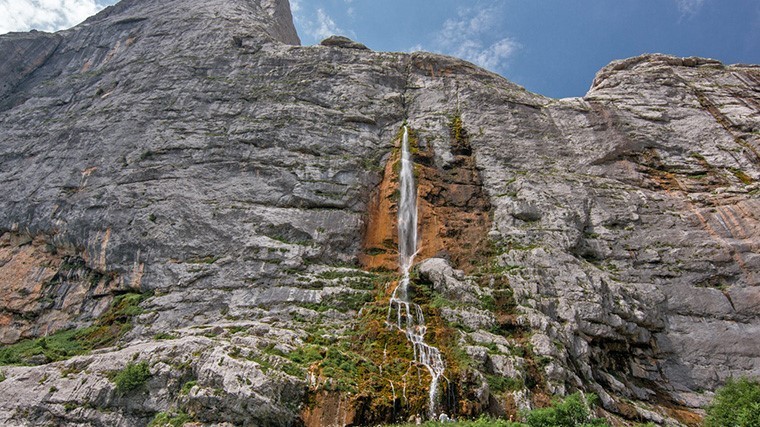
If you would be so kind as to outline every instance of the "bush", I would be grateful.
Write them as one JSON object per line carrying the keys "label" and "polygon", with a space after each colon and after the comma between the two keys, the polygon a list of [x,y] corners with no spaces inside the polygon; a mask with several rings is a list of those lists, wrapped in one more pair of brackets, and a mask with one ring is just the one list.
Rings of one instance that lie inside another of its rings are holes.
{"label": "bush", "polygon": [[725,386],[718,390],[712,403],[707,407],[707,415],[704,422],[704,427],[760,427],[760,381],[742,378],[738,380],[730,379]]}
{"label": "bush", "polygon": [[[524,427],[523,424],[513,422],[502,419],[489,417],[485,416],[481,416],[480,418],[473,420],[460,420],[453,422],[441,422],[430,420],[423,423],[421,427]],[[402,424],[395,427],[418,427],[414,424]]]}
{"label": "bush", "polygon": [[148,425],[148,427],[180,427],[187,423],[192,421],[192,417],[185,413],[180,411],[179,413],[173,414],[174,413],[159,412],[155,417]]}
{"label": "bush", "polygon": [[143,386],[150,377],[151,375],[149,367],[146,362],[135,363],[129,362],[125,368],[118,372],[114,378],[114,382],[116,385],[116,390],[121,393],[126,393],[137,389]]}
{"label": "bush", "polygon": [[578,392],[568,396],[563,401],[556,401],[552,407],[536,409],[523,415],[524,421],[529,427],[571,427],[594,426],[606,426],[608,425],[604,419],[592,417],[589,408],[592,404],[595,396],[585,399]]}

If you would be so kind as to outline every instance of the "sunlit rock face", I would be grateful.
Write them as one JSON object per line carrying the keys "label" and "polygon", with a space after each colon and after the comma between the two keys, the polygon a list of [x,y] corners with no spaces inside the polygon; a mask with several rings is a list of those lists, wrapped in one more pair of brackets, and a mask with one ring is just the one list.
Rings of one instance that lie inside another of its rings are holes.
{"label": "sunlit rock face", "polygon": [[[183,414],[205,425],[317,425],[400,421],[426,410],[427,389],[407,381],[389,360],[409,360],[405,343],[384,325],[390,285],[398,279],[396,224],[400,130],[405,120],[412,136],[419,201],[419,253],[411,287],[430,327],[426,338],[442,349],[449,378],[441,383],[441,409],[461,416],[488,413],[506,416],[577,389],[597,393],[609,417],[693,424],[715,389],[731,376],[760,375],[760,239],[760,67],[652,54],[611,63],[598,73],[586,97],[555,100],[531,93],[491,73],[454,58],[425,53],[381,53],[344,39],[302,48],[284,0],[124,0],[74,28],[53,34],[37,32],[0,35],[0,248],[0,340],[4,345],[49,336],[23,351],[12,345],[0,351],[0,425],[142,425],[158,416]],[[116,374],[129,363],[148,362],[151,376],[132,391],[117,387]],[[56,334],[78,328],[80,348],[56,351]]]}

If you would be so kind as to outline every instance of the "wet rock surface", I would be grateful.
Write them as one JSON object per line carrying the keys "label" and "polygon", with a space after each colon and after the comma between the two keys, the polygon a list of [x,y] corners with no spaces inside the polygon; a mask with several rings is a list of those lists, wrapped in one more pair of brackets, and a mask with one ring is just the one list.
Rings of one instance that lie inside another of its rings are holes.
{"label": "wet rock surface", "polygon": [[[0,36],[0,82],[0,286],[0,339],[5,343],[86,325],[103,314],[114,295],[128,291],[151,291],[117,345],[37,367],[2,367],[0,422],[6,425],[143,425],[160,413],[184,410],[206,425],[286,425],[306,419],[332,423],[358,415],[354,411],[304,403],[311,390],[333,383],[292,361],[303,345],[346,337],[365,302],[383,297],[377,274],[358,269],[384,266],[366,264],[368,223],[394,227],[392,195],[392,153],[404,119],[419,139],[424,217],[420,281],[438,298],[437,314],[459,334],[455,340],[474,365],[455,381],[469,387],[466,412],[506,413],[541,402],[546,396],[580,389],[597,393],[608,411],[631,418],[690,424],[716,388],[731,376],[760,375],[759,198],[760,68],[695,58],[647,55],[611,63],[598,73],[586,97],[556,100],[537,95],[461,60],[438,55],[374,52],[341,42],[301,48],[285,0],[123,1],[72,29],[50,34],[35,32]],[[149,364],[151,378],[131,394],[118,394],[111,376],[132,361]],[[393,262],[393,231],[372,246]],[[325,402],[343,405],[348,400],[325,393]],[[375,206],[378,192],[389,202]]]}

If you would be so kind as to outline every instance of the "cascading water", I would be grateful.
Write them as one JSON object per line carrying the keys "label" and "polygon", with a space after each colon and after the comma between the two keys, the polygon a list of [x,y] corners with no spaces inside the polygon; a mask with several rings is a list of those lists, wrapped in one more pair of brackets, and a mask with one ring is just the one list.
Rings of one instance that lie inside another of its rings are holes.
{"label": "cascading water", "polygon": [[405,125],[402,140],[400,183],[400,198],[398,210],[398,240],[399,264],[403,273],[403,277],[393,292],[390,301],[388,316],[388,324],[404,332],[408,340],[412,343],[415,361],[426,368],[432,376],[429,391],[429,411],[432,417],[435,412],[435,406],[439,380],[443,375],[445,367],[440,351],[436,348],[424,342],[424,336],[426,332],[425,320],[420,306],[411,302],[408,297],[408,289],[410,281],[410,271],[414,258],[417,253],[417,197],[414,176],[414,170],[409,148],[408,130]]}

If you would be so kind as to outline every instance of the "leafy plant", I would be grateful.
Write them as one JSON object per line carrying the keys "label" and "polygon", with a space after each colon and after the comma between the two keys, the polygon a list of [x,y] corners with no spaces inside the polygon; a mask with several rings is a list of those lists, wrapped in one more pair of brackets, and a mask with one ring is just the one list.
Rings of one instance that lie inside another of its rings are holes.
{"label": "leafy plant", "polygon": [[590,408],[593,404],[594,397],[586,398],[582,397],[580,393],[575,393],[568,396],[564,400],[554,402],[553,406],[546,408],[539,408],[523,414],[524,423],[531,427],[575,427],[598,426],[608,426],[606,420],[599,418],[593,417],[590,412]]}
{"label": "leafy plant", "polygon": [[183,384],[182,388],[181,386],[180,394],[185,395],[189,394],[190,390],[196,385],[197,385],[197,380],[190,380]]}
{"label": "leafy plant", "polygon": [[498,375],[493,375],[487,374],[486,377],[490,390],[495,393],[500,393],[509,390],[518,390],[524,387],[524,383],[521,379],[517,378],[506,377]]}
{"label": "leafy plant", "polygon": [[[422,427],[521,427],[525,424],[516,423],[503,419],[481,416],[480,418],[473,420],[464,420],[452,422],[428,421],[422,424]],[[409,427],[416,426],[415,424],[403,424],[397,427]]]}
{"label": "leafy plant", "polygon": [[707,415],[704,422],[704,427],[760,427],[760,381],[744,378],[736,379],[731,379],[721,388],[717,391],[714,400],[707,409]]}
{"label": "leafy plant", "polygon": [[161,412],[157,413],[153,420],[148,424],[148,427],[180,427],[187,423],[192,421],[192,417],[185,413],[181,411],[175,414],[173,413]]}
{"label": "leafy plant", "polygon": [[123,394],[137,389],[143,386],[151,376],[150,370],[147,362],[143,362],[135,363],[131,362],[126,365],[126,367],[117,373],[114,378],[114,382],[116,385],[116,390]]}

